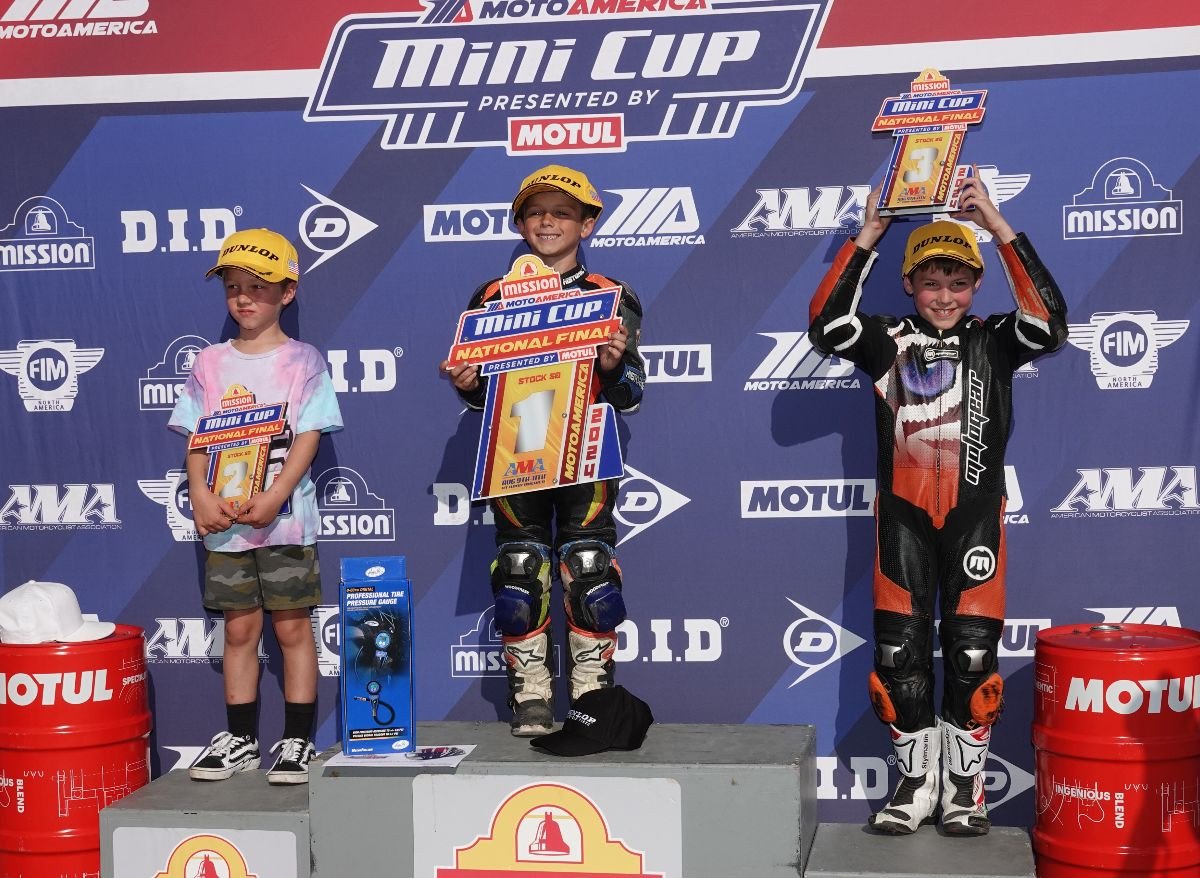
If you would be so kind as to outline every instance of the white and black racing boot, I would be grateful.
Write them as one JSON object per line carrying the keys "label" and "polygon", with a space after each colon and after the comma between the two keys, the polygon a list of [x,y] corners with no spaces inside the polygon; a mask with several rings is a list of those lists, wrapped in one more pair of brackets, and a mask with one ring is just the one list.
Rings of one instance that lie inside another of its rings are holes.
{"label": "white and black racing boot", "polygon": [[937,725],[909,733],[902,732],[889,724],[898,768],[902,776],[888,804],[869,818],[867,826],[879,832],[896,835],[913,833],[922,825],[935,822],[938,804],[939,784],[939,756],[943,737]]}
{"label": "white and black racing boot", "polygon": [[617,645],[616,631],[600,633],[583,630],[568,622],[568,659],[570,700],[573,705],[580,696],[589,691],[614,686],[615,664],[613,658]]}
{"label": "white and black racing boot", "polygon": [[986,725],[968,730],[961,729],[944,720],[941,725],[943,736],[943,754],[941,802],[943,831],[950,835],[983,835],[988,833],[990,825],[985,799],[985,779],[984,768],[990,743],[991,725]]}
{"label": "white and black racing boot", "polygon": [[510,696],[509,704],[513,711],[510,727],[512,735],[519,737],[533,737],[553,732],[553,705],[552,644],[548,620],[543,626],[530,634],[520,637],[502,636],[502,643],[506,662]]}

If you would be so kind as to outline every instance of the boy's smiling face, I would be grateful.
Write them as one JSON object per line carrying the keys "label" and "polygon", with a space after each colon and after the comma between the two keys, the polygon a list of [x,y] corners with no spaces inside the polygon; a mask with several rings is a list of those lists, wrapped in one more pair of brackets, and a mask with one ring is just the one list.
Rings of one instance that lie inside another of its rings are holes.
{"label": "boy's smiling face", "polygon": [[905,291],[912,296],[917,313],[939,331],[951,329],[970,311],[974,295],[982,281],[981,277],[977,280],[973,271],[965,265],[958,266],[946,271],[927,263],[916,267],[910,276],[903,279]]}
{"label": "boy's smiling face", "polygon": [[516,227],[533,252],[550,267],[560,271],[574,267],[580,242],[591,234],[595,224],[595,217],[583,217],[584,207],[580,202],[564,193],[556,191],[539,192],[528,198],[522,206],[522,216],[516,220]]}

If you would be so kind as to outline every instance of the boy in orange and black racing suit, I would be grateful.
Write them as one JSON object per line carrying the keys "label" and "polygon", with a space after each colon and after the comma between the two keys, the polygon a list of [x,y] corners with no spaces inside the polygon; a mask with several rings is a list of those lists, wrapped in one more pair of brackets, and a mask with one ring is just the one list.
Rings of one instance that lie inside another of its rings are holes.
{"label": "boy in orange and black racing suit", "polygon": [[[985,267],[972,230],[948,219],[919,227],[909,236],[902,269],[904,286],[918,312],[900,320],[869,316],[859,310],[863,282],[875,259],[874,247],[891,220],[878,214],[878,188],[870,195],[861,234],[844,245],[811,301],[809,338],[820,351],[850,360],[870,375],[875,389],[878,451],[877,540],[874,597],[875,660],[869,688],[874,711],[889,725],[901,778],[890,802],[868,820],[872,829],[893,834],[911,833],[941,810],[943,830],[949,834],[980,835],[989,831],[983,773],[992,727],[1001,709],[1003,686],[996,657],[1005,611],[1004,455],[1010,429],[1012,374],[1021,365],[1062,346],[1068,334],[1064,299],[1025,235],[1012,232],[976,176],[963,185],[960,212],[993,234],[1018,310],[982,319],[968,314]],[[941,717],[935,715],[932,628],[939,588],[944,675]]]}

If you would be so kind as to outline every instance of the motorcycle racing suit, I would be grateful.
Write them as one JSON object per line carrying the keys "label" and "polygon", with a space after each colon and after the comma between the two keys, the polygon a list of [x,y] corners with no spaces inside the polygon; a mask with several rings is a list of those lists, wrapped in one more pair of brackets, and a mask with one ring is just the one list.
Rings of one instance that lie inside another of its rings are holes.
{"label": "motorcycle racing suit", "polygon": [[[902,776],[926,779],[937,766],[939,749],[956,779],[971,778],[970,791],[956,802],[943,785],[943,822],[952,808],[972,817],[958,826],[968,834],[986,830],[982,772],[992,725],[1001,709],[1003,685],[998,669],[997,649],[1005,613],[1004,457],[1011,424],[1012,375],[1022,365],[1061,346],[1067,338],[1066,305],[1057,286],[1024,234],[998,248],[1018,309],[983,319],[969,314],[950,330],[937,330],[916,313],[901,319],[870,316],[858,310],[864,281],[877,255],[848,242],[842,247],[811,302],[809,339],[823,353],[845,358],[862,368],[874,382],[878,448],[877,537],[874,594],[875,659],[868,689],[876,715],[890,726]],[[938,591],[944,674],[941,718],[935,717],[932,630]]]}

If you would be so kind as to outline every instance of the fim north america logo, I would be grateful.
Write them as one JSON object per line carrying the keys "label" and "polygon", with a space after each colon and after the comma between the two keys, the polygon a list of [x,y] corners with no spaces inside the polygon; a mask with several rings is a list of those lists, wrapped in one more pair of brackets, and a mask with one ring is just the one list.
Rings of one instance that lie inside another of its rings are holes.
{"label": "fim north america logo", "polygon": [[94,239],[87,235],[84,228],[72,222],[62,204],[54,199],[44,195],[28,198],[17,207],[10,224],[0,229],[0,271],[95,269],[95,252]]}
{"label": "fim north america logo", "polygon": [[179,469],[167,470],[164,479],[138,479],[138,486],[145,497],[166,508],[166,521],[176,542],[193,542],[200,539],[193,521],[188,490],[188,483],[186,471]]}
{"label": "fim north america logo", "polygon": [[1161,320],[1153,310],[1120,312],[1096,312],[1088,323],[1069,324],[1071,345],[1088,353],[1092,372],[1100,389],[1145,389],[1151,386],[1159,361],[1159,350],[1177,341],[1191,325],[1189,320]]}
{"label": "fim north america logo", "polygon": [[72,411],[79,387],[78,378],[98,364],[104,354],[104,348],[79,348],[71,339],[48,339],[44,340],[22,340],[14,350],[0,350],[0,370],[16,377],[18,391],[27,412],[67,412]]}
{"label": "fim north america logo", "polygon": [[801,90],[804,67],[831,5],[830,0],[745,2],[734,0],[437,0],[418,13],[347,16],[335,28],[304,116],[306,121],[386,121],[381,146],[385,149],[496,146],[515,154],[622,152],[633,142],[734,137],[746,107],[789,104]]}

